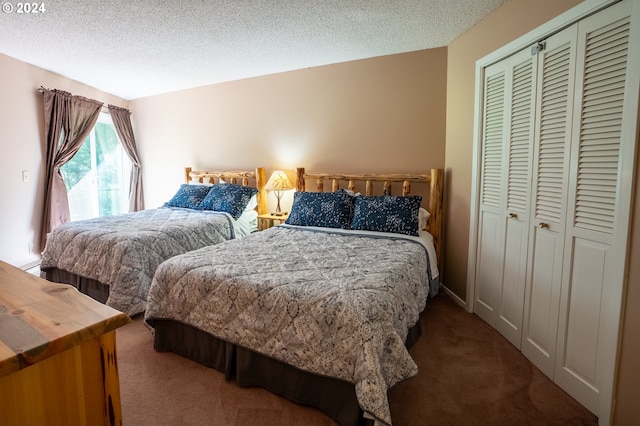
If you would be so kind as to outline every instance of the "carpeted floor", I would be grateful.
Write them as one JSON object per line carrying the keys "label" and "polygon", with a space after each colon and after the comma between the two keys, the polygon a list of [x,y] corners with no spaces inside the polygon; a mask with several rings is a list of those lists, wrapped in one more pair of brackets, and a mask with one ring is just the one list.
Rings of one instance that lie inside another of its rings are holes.
{"label": "carpeted floor", "polygon": [[[555,385],[499,334],[476,316],[468,313],[446,296],[442,295],[430,301],[422,319],[423,335],[410,351],[420,369],[419,375],[395,386],[389,393],[393,421],[395,426],[412,425],[597,425],[597,418]],[[274,425],[335,425],[334,421],[315,409],[298,405],[260,388],[241,388],[232,381],[226,382],[222,374],[174,354],[154,352],[151,332],[143,325],[141,317],[136,317],[132,323],[117,330],[117,345],[124,426],[153,425],[269,426]]]}

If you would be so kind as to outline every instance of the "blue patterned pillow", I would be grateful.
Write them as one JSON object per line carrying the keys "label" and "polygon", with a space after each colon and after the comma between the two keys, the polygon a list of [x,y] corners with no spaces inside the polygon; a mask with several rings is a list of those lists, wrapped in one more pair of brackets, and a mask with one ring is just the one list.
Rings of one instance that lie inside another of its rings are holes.
{"label": "blue patterned pillow", "polygon": [[256,188],[227,183],[221,183],[213,186],[206,197],[200,204],[198,208],[202,210],[211,210],[229,213],[234,219],[238,219],[242,214],[251,199],[258,191]]}
{"label": "blue patterned pillow", "polygon": [[203,185],[196,185],[182,184],[176,193],[165,205],[171,207],[179,207],[184,208],[197,209],[201,202],[207,195],[210,189],[210,187]]}
{"label": "blue patterned pillow", "polygon": [[343,190],[328,193],[314,192],[295,192],[290,215],[286,221],[287,224],[303,226],[312,226],[348,229],[353,215],[353,197]]}
{"label": "blue patterned pillow", "polygon": [[388,196],[363,196],[355,197],[354,214],[350,229],[397,233],[417,236],[419,224],[419,209],[423,198],[419,196]]}

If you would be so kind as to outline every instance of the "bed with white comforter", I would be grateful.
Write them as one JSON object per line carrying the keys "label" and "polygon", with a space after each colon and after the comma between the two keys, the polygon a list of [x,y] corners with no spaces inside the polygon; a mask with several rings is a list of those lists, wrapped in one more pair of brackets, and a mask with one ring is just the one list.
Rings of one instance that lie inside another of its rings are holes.
{"label": "bed with white comforter", "polygon": [[[160,207],[121,215],[71,222],[58,226],[48,237],[46,247],[42,255],[41,268],[43,277],[55,281],[67,282],[71,284],[78,280],[92,280],[108,287],[108,297],[104,303],[131,316],[144,311],[150,285],[157,266],[170,257],[203,247],[213,245],[246,234],[250,228],[241,221],[233,219],[228,213],[172,207]],[[63,276],[61,281],[55,276]]]}
{"label": "bed with white comforter", "polygon": [[379,425],[392,424],[387,394],[388,389],[398,382],[417,374],[417,367],[405,345],[409,330],[416,325],[429,297],[438,292],[438,274],[435,253],[428,232],[421,231],[419,237],[373,232],[281,225],[244,238],[201,249],[166,260],[157,269],[148,297],[145,321],[151,328],[162,321],[170,321],[191,327],[223,341],[281,362],[301,371],[353,384],[358,403],[365,416]]}

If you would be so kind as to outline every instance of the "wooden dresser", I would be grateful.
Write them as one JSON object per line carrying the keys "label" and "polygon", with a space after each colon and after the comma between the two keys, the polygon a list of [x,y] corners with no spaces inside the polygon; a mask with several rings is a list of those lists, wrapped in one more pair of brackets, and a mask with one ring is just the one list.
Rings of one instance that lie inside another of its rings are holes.
{"label": "wooden dresser", "polygon": [[71,286],[49,282],[0,261],[0,425],[118,425],[122,423],[115,341],[115,330],[131,321],[129,317],[80,293]]}

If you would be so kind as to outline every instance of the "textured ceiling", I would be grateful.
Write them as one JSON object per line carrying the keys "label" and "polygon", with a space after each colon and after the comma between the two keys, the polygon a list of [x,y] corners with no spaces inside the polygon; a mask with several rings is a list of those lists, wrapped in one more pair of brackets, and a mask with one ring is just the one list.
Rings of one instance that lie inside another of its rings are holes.
{"label": "textured ceiling", "polygon": [[43,2],[46,11],[32,14],[18,13],[18,1],[0,0],[3,10],[0,14],[0,53],[54,72],[126,99],[131,99],[199,86],[334,63],[445,46],[496,8],[506,0],[186,0],[52,0]]}

